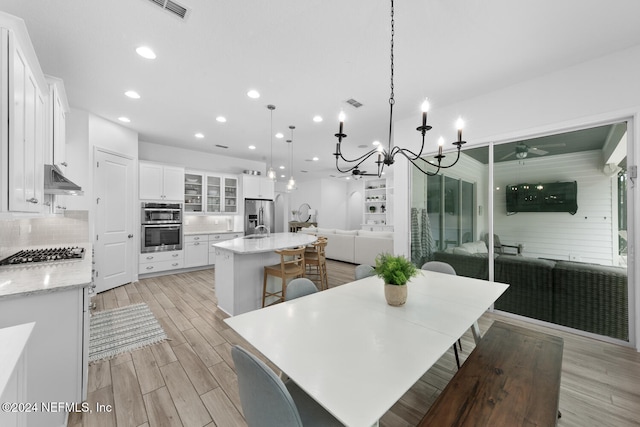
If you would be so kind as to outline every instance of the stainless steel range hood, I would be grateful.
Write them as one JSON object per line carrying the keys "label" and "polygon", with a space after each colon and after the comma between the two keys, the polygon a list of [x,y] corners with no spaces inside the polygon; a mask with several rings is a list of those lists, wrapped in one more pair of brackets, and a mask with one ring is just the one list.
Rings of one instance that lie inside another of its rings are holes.
{"label": "stainless steel range hood", "polygon": [[80,187],[68,179],[64,177],[62,173],[58,167],[54,165],[44,165],[44,194],[67,195],[83,195],[84,193]]}

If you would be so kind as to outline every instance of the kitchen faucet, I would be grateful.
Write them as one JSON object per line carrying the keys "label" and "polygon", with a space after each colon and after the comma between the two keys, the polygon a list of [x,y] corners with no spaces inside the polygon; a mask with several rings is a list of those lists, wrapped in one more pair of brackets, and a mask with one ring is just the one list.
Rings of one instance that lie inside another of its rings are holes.
{"label": "kitchen faucet", "polygon": [[261,228],[264,228],[262,229],[266,230],[267,236],[270,236],[270,231],[269,227],[268,227],[264,225],[257,225],[254,230],[256,233],[257,235],[257,230]]}

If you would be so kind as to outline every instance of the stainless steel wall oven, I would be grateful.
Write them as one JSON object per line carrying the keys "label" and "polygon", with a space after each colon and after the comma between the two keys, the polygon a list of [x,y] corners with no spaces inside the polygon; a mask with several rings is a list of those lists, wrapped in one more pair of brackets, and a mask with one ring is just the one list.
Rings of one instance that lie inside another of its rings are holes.
{"label": "stainless steel wall oven", "polygon": [[182,250],[182,204],[178,203],[143,202],[141,206],[141,252],[144,253],[161,251]]}

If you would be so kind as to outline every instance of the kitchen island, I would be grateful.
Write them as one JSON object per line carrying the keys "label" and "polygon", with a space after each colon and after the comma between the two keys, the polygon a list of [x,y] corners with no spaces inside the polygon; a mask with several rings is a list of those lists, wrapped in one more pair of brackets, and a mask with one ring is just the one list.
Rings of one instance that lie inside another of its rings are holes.
{"label": "kitchen island", "polygon": [[[233,316],[261,308],[262,303],[263,281],[264,266],[280,263],[280,256],[274,251],[283,249],[309,245],[315,241],[316,237],[312,235],[293,233],[274,233],[269,235],[257,235],[247,236],[214,244],[216,255],[215,278],[215,285],[218,307],[228,314]],[[280,279],[268,283],[269,287],[280,286]]]}

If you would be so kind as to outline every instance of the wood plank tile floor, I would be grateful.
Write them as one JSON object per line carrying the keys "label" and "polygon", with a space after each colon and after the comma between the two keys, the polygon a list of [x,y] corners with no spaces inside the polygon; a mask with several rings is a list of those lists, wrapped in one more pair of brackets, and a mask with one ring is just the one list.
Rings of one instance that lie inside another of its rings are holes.
{"label": "wood plank tile floor", "polygon": [[[112,412],[70,413],[68,427],[92,427],[217,426],[221,427],[246,425],[242,415],[233,363],[230,354],[231,345],[238,343],[257,354],[255,350],[222,321],[227,316],[216,308],[216,301],[213,269],[144,279],[94,296],[97,310],[105,310],[146,301],[171,339],[166,342],[124,354],[113,359],[92,364],[89,368],[88,403],[92,409],[98,404],[112,406]],[[488,312],[479,321],[481,330],[485,332],[496,319],[561,336],[565,340],[560,402],[562,416],[557,425],[561,427],[611,427],[640,426],[640,354],[632,349],[538,326]],[[450,350],[381,418],[380,426],[415,426],[456,371],[454,356]],[[334,287],[353,280],[354,264],[328,261],[329,286]],[[462,339],[462,361],[466,358],[475,345],[469,331]]]}

